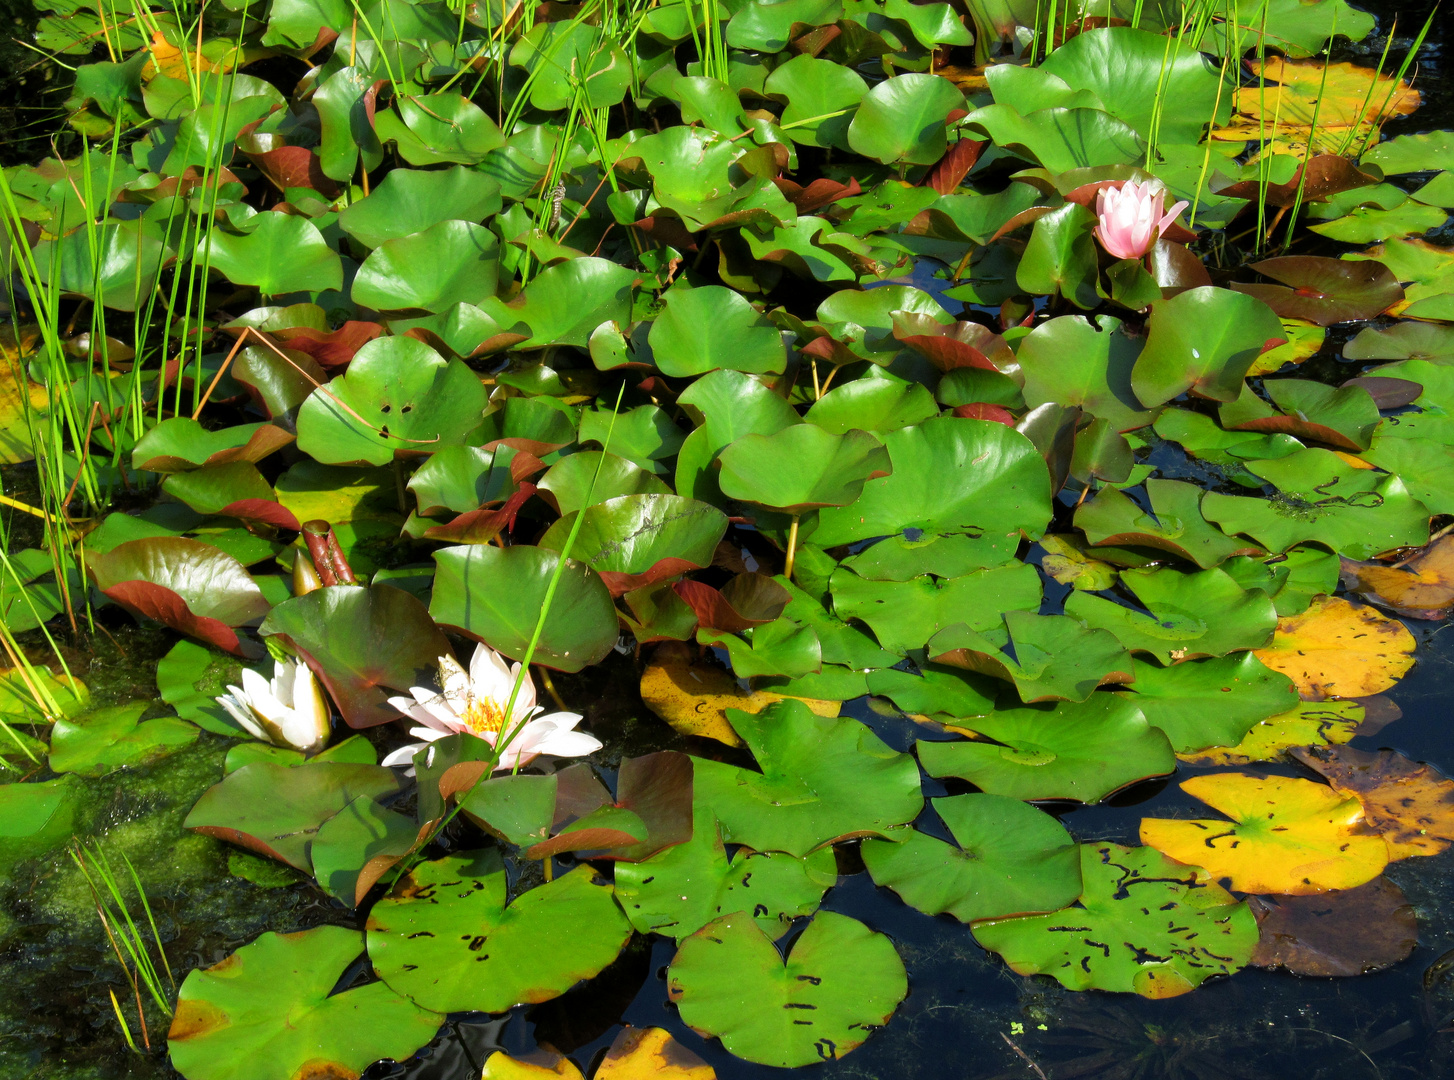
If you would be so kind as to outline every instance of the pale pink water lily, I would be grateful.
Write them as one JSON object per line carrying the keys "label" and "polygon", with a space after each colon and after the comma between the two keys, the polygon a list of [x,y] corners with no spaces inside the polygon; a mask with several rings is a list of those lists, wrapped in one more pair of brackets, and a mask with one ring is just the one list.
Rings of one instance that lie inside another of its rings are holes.
{"label": "pale pink water lily", "polygon": [[1099,220],[1094,232],[1104,249],[1118,259],[1140,258],[1148,252],[1190,203],[1180,200],[1168,211],[1164,210],[1166,191],[1161,185],[1153,181],[1140,182],[1128,181],[1118,187],[1102,188],[1098,194],[1096,211]]}
{"label": "pale pink water lily", "polygon": [[511,739],[502,752],[496,770],[512,769],[542,754],[564,757],[584,756],[602,748],[602,743],[590,735],[573,730],[583,716],[568,711],[541,715],[532,679],[524,678],[510,716],[505,716],[512,688],[521,670],[519,662],[510,669],[502,657],[487,645],[477,645],[467,673],[452,656],[439,657],[441,692],[427,687],[411,687],[412,698],[393,697],[389,703],[418,723],[409,733],[422,741],[391,752],[382,763],[388,766],[411,765],[417,752],[434,741],[459,732],[473,735],[495,746],[503,733]]}
{"label": "pale pink water lily", "polygon": [[258,739],[311,754],[326,747],[330,731],[329,712],[321,690],[312,672],[305,664],[295,661],[277,661],[271,682],[254,669],[243,669],[242,687],[227,685],[228,694],[216,699],[244,729]]}

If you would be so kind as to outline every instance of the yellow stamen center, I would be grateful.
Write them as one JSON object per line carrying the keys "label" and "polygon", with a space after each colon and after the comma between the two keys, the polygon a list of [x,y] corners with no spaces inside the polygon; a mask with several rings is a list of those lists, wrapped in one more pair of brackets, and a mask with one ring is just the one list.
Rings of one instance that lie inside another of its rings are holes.
{"label": "yellow stamen center", "polygon": [[471,698],[460,717],[468,730],[475,735],[500,732],[505,725],[505,712],[504,705],[498,702],[493,697]]}

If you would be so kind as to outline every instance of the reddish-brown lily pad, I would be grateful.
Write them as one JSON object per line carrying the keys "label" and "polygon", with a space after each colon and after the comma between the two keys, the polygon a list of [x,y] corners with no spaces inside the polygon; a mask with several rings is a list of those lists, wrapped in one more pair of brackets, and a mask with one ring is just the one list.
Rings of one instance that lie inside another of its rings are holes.
{"label": "reddish-brown lily pad", "polygon": [[1250,269],[1281,284],[1235,283],[1231,286],[1238,291],[1262,299],[1279,317],[1305,320],[1319,326],[1372,319],[1403,299],[1404,293],[1395,276],[1381,263],[1369,260],[1351,261],[1311,256],[1286,256],[1251,264]]}
{"label": "reddish-brown lily pad", "polygon": [[1454,843],[1454,783],[1429,765],[1417,763],[1392,750],[1363,751],[1344,745],[1332,746],[1312,746],[1289,751],[1295,758],[1325,777],[1336,792],[1357,797],[1363,805],[1366,825],[1383,835],[1393,859],[1439,854]]}
{"label": "reddish-brown lily pad", "polygon": [[1308,896],[1251,896],[1247,901],[1258,922],[1260,937],[1249,964],[1270,969],[1278,966],[1301,976],[1355,976],[1387,968],[1407,958],[1417,943],[1417,917],[1396,885],[1383,876],[1356,888]]}

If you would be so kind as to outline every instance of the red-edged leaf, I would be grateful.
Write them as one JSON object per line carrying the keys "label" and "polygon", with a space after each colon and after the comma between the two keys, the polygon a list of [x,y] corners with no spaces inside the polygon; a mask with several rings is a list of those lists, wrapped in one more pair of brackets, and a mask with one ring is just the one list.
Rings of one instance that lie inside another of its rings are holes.
{"label": "red-edged leaf", "polygon": [[242,499],[229,504],[216,511],[219,515],[236,517],[248,523],[297,531],[301,527],[295,515],[289,510],[276,502],[262,499]]}
{"label": "red-edged leaf", "polygon": [[299,146],[280,146],[262,153],[246,153],[249,159],[282,193],[291,188],[309,188],[330,199],[339,193],[338,185],[322,171],[321,160],[313,150]]}
{"label": "red-edged leaf", "polygon": [[809,214],[840,199],[856,196],[862,192],[857,180],[851,177],[845,185],[824,177],[817,178],[805,187],[783,177],[777,177],[773,181],[787,200],[792,203],[799,214]]}
{"label": "red-edged leaf", "polygon": [[481,544],[489,542],[502,531],[513,528],[514,521],[519,510],[537,490],[536,485],[522,482],[515,492],[498,508],[481,508],[461,514],[449,523],[433,526],[425,530],[424,537],[428,539],[465,544]]}
{"label": "red-edged leaf", "polygon": [[1233,283],[1232,289],[1262,299],[1281,318],[1306,320],[1320,326],[1372,319],[1403,299],[1405,294],[1392,272],[1381,263],[1371,260],[1350,261],[1312,256],[1286,256],[1251,264],[1250,269],[1281,284]]}
{"label": "red-edged leaf", "polygon": [[953,411],[953,415],[957,417],[997,422],[1013,428],[1016,424],[1016,420],[1013,414],[1001,406],[982,402],[972,402],[956,407]]}
{"label": "red-edged leaf", "polygon": [[245,650],[236,632],[219,620],[194,614],[179,594],[163,586],[140,580],[129,580],[101,590],[105,595],[135,616],[144,616],[238,656],[249,655],[253,650]]}
{"label": "red-edged leaf", "polygon": [[599,571],[601,577],[605,582],[613,598],[618,598],[629,592],[675,577],[695,569],[702,569],[697,564],[688,560],[675,557],[669,557],[660,560],[644,573],[634,574],[611,571]]}

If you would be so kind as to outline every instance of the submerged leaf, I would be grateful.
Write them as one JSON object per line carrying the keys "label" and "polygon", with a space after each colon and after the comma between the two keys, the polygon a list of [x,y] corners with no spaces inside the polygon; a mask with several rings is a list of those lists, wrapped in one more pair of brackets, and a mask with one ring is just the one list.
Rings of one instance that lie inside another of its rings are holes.
{"label": "submerged leaf", "polygon": [[1317,977],[1362,975],[1389,967],[1407,958],[1417,944],[1418,924],[1415,912],[1398,886],[1383,876],[1356,888],[1310,896],[1253,896],[1247,901],[1258,921],[1260,938],[1249,964],[1262,968],[1283,968],[1294,974]]}

